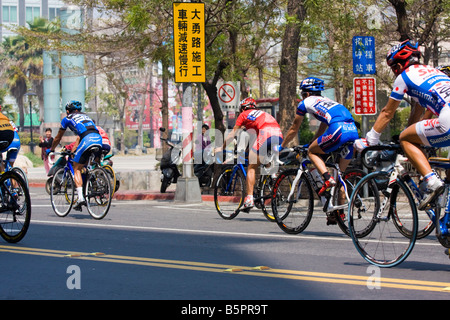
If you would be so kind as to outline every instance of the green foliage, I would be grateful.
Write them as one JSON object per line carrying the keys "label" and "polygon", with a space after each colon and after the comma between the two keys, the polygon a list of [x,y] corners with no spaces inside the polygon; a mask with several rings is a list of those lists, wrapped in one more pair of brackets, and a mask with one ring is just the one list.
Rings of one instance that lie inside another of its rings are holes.
{"label": "green foliage", "polygon": [[24,154],[33,164],[33,167],[39,167],[43,165],[43,161],[40,156],[33,154],[35,153],[28,152]]}

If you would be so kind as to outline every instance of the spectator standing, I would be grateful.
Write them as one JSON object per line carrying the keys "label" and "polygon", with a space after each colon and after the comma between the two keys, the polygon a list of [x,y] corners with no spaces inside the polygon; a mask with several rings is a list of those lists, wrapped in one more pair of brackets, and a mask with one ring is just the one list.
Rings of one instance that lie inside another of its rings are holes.
{"label": "spectator standing", "polygon": [[40,136],[39,138],[40,140],[39,147],[41,147],[41,157],[44,162],[44,166],[47,174],[49,173],[50,167],[49,163],[48,154],[46,153],[46,149],[50,149],[52,145],[53,141],[52,132],[51,128],[46,128],[45,133],[45,137]]}

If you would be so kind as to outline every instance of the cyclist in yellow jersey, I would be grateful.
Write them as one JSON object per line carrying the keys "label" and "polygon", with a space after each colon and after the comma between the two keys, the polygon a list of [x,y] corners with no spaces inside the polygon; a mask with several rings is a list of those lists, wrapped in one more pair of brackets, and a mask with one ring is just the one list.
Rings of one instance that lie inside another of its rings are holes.
{"label": "cyclist in yellow jersey", "polygon": [[[14,138],[14,129],[11,124],[9,118],[2,113],[0,111],[0,144],[4,144],[1,147],[0,153],[6,152],[10,144],[13,142]],[[0,169],[2,173],[4,170],[3,163],[4,162],[0,163]]]}

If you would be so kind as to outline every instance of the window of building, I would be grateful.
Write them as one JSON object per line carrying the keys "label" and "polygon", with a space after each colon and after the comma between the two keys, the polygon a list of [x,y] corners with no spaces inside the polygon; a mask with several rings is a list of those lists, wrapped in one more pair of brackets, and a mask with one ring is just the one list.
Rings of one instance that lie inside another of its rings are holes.
{"label": "window of building", "polygon": [[16,23],[18,22],[17,13],[17,6],[2,6],[3,17],[2,18],[3,22]]}
{"label": "window of building", "polygon": [[60,16],[60,9],[58,8],[49,8],[49,21],[52,21],[56,19]]}
{"label": "window of building", "polygon": [[26,7],[26,22],[33,22],[35,18],[40,17],[40,7]]}

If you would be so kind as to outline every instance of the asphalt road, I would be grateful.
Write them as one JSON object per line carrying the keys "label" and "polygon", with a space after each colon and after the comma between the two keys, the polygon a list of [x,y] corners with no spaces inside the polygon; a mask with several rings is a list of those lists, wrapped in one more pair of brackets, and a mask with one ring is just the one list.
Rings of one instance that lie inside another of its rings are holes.
{"label": "asphalt road", "polygon": [[365,262],[356,251],[350,239],[342,234],[338,226],[326,226],[325,217],[318,211],[305,232],[300,235],[286,235],[276,224],[268,222],[257,209],[249,214],[242,213],[229,222],[221,219],[209,201],[199,204],[175,204],[170,201],[114,201],[110,211],[102,221],[93,220],[85,210],[81,213],[72,211],[66,218],[59,218],[53,213],[48,196],[42,188],[32,188],[32,222],[26,237],[19,244],[10,244],[0,240],[0,268],[2,275],[0,299],[90,299],[180,300],[169,311],[175,314],[201,312],[193,306],[206,305],[205,300],[214,300],[216,316],[227,313],[226,304],[237,303],[241,312],[242,304],[251,304],[255,313],[257,305],[261,315],[263,305],[267,305],[266,314],[281,311],[285,300],[299,300],[334,299],[345,300],[450,299],[450,261],[444,250],[433,237],[419,241],[407,261],[395,268],[377,270]]}

